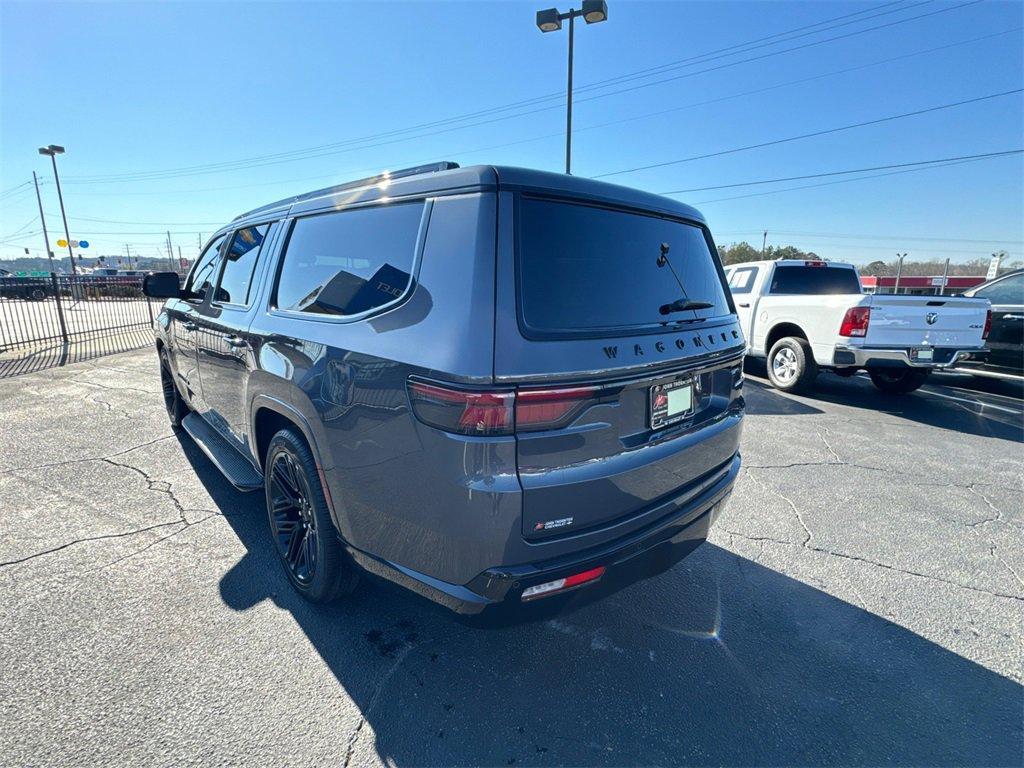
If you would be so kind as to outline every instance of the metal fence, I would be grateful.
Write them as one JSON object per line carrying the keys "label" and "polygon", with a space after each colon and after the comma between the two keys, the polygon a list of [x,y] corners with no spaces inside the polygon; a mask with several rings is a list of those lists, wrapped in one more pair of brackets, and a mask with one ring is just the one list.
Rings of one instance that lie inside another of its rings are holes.
{"label": "metal fence", "polygon": [[159,309],[141,291],[142,276],[58,275],[52,272],[49,276],[0,278],[0,377],[140,347],[152,343],[152,321]]}

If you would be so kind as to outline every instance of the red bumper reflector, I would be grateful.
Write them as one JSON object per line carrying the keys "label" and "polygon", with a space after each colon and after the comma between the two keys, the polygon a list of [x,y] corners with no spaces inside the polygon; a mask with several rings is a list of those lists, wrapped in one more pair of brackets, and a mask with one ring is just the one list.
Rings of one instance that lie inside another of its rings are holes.
{"label": "red bumper reflector", "polygon": [[564,591],[600,579],[606,569],[603,565],[598,567],[560,579],[532,586],[525,589],[522,594],[522,600],[526,601]]}

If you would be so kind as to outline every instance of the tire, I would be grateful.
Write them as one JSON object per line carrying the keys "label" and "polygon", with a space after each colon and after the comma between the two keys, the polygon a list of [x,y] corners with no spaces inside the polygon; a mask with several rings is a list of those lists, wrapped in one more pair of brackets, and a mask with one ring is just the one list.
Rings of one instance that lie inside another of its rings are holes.
{"label": "tire", "polygon": [[169,419],[173,428],[180,428],[182,420],[188,415],[190,409],[182,397],[174,379],[174,375],[170,365],[169,356],[165,348],[159,351],[161,385],[163,398]]}
{"label": "tire", "polygon": [[264,482],[269,525],[274,549],[291,584],[306,599],[314,603],[326,603],[354,591],[360,575],[345,553],[331,517],[313,456],[303,437],[294,429],[283,429],[274,435],[267,449]]}
{"label": "tire", "polygon": [[30,290],[30,296],[31,300],[36,301],[41,301],[46,298],[46,294],[45,290],[39,287],[36,287]]}
{"label": "tire", "polygon": [[869,368],[868,372],[871,379],[876,388],[887,394],[907,394],[916,390],[924,384],[930,372],[928,369],[905,368]]}
{"label": "tire", "polygon": [[797,337],[784,337],[773,345],[767,357],[767,371],[769,380],[775,388],[785,392],[805,392],[811,389],[819,371],[809,344],[805,339]]}

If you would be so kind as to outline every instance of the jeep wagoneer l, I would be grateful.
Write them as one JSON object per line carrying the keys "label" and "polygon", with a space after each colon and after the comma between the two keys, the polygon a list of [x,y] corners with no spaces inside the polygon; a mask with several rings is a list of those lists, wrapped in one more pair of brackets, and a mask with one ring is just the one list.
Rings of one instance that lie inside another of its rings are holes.
{"label": "jeep wagoneer l", "polygon": [[711,236],[699,211],[671,199],[577,177],[513,168],[442,163],[379,176],[286,199],[242,215],[213,235],[182,286],[171,272],[146,276],[146,294],[168,299],[156,322],[156,343],[167,411],[239,490],[264,490],[272,540],[292,585],[308,599],[324,602],[354,588],[360,568],[372,571],[464,614],[549,599],[567,591],[634,580],[664,570],[704,541],[739,472],[744,342]]}

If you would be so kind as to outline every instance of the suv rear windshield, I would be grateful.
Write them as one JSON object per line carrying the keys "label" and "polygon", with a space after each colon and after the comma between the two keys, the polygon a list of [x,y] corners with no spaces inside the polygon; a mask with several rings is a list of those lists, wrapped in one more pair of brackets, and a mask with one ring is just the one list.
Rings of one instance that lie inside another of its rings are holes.
{"label": "suv rear windshield", "polygon": [[777,266],[772,277],[770,293],[775,294],[806,295],[845,294],[858,294],[862,292],[859,278],[855,270],[847,267],[809,266],[796,265],[794,266]]}
{"label": "suv rear windshield", "polygon": [[[522,197],[519,204],[518,235],[519,283],[522,318],[527,328],[542,334],[587,335],[624,329],[660,328],[663,322],[715,317],[730,314],[722,280],[703,230],[698,226],[666,218],[581,204]],[[686,298],[711,304],[710,308],[660,315],[659,308],[685,297],[668,266],[658,267],[662,243],[669,245],[667,258],[682,283]]]}

